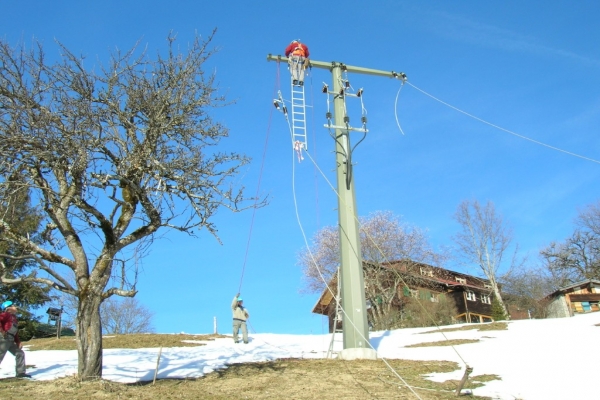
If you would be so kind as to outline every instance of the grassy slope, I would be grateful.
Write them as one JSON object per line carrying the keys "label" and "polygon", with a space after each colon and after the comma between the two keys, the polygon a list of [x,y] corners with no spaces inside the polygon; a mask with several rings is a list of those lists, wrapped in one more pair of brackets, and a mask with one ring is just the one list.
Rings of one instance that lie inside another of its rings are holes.
{"label": "grassy slope", "polygon": [[[422,376],[436,372],[449,372],[459,368],[456,363],[443,361],[386,360],[394,372],[383,361],[359,360],[351,361],[331,360],[281,359],[273,361],[230,365],[227,369],[214,372],[198,379],[176,380],[169,379],[134,384],[122,384],[101,380],[90,382],[79,382],[76,377],[63,378],[52,381],[35,381],[11,379],[0,380],[0,399],[7,399],[117,399],[229,399],[236,398],[259,399],[278,399],[282,398],[299,399],[413,399],[417,398],[394,373],[399,374],[405,382],[413,386],[421,399],[454,399],[457,381],[438,383],[427,380]],[[143,348],[197,346],[203,343],[183,343],[182,340],[205,341],[224,335],[183,335],[145,334],[108,336],[103,339],[103,348]],[[34,339],[28,342],[30,350],[67,350],[77,348],[74,338]],[[471,376],[465,388],[477,388],[482,382],[499,378],[495,376],[476,376]],[[485,329],[506,329],[506,324],[498,324]],[[468,325],[473,330],[486,325]],[[457,344],[440,342],[436,345]],[[475,400],[483,397],[470,396]]]}

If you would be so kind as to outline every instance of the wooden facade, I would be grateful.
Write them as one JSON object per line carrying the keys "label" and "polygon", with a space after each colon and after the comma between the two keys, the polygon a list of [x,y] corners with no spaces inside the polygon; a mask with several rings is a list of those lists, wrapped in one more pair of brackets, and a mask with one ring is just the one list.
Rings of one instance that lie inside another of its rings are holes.
{"label": "wooden facade", "polygon": [[[493,297],[493,292],[489,281],[469,275],[421,263],[406,261],[397,261],[380,265],[375,265],[364,262],[363,267],[366,278],[376,268],[393,271],[403,276],[402,283],[395,283],[397,299],[392,303],[394,307],[401,309],[403,303],[402,299],[408,297],[417,298],[421,301],[428,301],[435,302],[444,297],[452,302],[458,312],[454,317],[454,322],[459,323],[469,322],[474,323],[493,322],[491,304]],[[337,279],[335,276],[326,287],[311,312],[327,316],[329,320],[329,332],[333,331],[336,309]],[[377,295],[370,297],[366,295],[369,304],[377,301]],[[364,280],[368,285],[368,278]]]}
{"label": "wooden facade", "polygon": [[548,316],[552,318],[569,317],[579,313],[595,312],[600,311],[600,280],[589,279],[566,286],[559,289],[548,296],[549,301],[548,312]]}

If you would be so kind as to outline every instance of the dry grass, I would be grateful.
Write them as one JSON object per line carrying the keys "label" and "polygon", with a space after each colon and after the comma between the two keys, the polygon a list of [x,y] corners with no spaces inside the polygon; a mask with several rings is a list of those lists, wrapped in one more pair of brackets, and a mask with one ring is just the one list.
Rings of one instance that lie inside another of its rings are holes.
{"label": "dry grass", "polygon": [[[129,349],[171,347],[192,347],[205,345],[200,341],[205,341],[228,337],[223,335],[200,335],[178,334],[132,334],[128,335],[109,335],[103,337],[103,349],[127,348]],[[30,351],[41,350],[77,350],[77,345],[75,337],[63,337],[59,339],[53,338],[33,339],[24,343]],[[194,341],[190,343],[184,341]]]}
{"label": "dry grass", "polygon": [[[171,379],[159,380],[154,385],[150,382],[131,384],[121,384],[103,380],[80,382],[75,376],[49,381],[35,381],[12,379],[0,380],[0,399],[41,399],[54,400],[77,399],[200,399],[216,400],[237,398],[252,399],[341,399],[413,399],[417,398],[396,375],[400,375],[422,399],[454,399],[458,381],[435,382],[425,379],[426,375],[438,372],[450,372],[460,368],[456,363],[445,361],[418,361],[385,359],[395,371],[390,370],[382,360],[360,360],[350,361],[319,359],[282,359],[266,362],[234,364],[225,369],[208,374],[201,378],[176,380]],[[174,335],[124,335],[104,338],[104,346],[127,348],[188,346],[181,340],[212,340],[216,336]],[[72,338],[57,339],[36,339],[26,343],[39,350],[43,348],[63,349],[75,346]],[[492,375],[470,376],[465,388],[472,389],[481,386],[483,382],[500,378]],[[484,399],[484,397],[469,396],[473,399]]]}
{"label": "dry grass", "polygon": [[504,322],[491,322],[493,323],[479,324],[473,324],[465,325],[460,327],[452,328],[437,329],[425,332],[421,332],[421,334],[434,333],[446,332],[459,331],[471,330],[475,329],[481,331],[506,330],[508,329],[508,323]]}
{"label": "dry grass", "polygon": [[[0,381],[0,399],[35,399],[60,400],[69,399],[203,399],[216,400],[237,398],[254,399],[409,399],[417,398],[382,361],[362,360],[351,361],[283,359],[269,362],[238,364],[231,365],[226,369],[209,374],[202,378],[182,380],[158,380],[154,386],[150,382],[126,385],[102,380],[80,383],[74,376],[47,382],[7,379]],[[439,383],[428,380],[423,376],[436,372],[450,372],[459,367],[453,362],[424,362],[404,360],[386,360],[403,379],[412,386],[414,391],[424,400],[437,399],[456,399],[455,392],[458,381],[449,381]],[[481,386],[481,382],[497,379],[493,375],[472,376],[464,387],[472,389]],[[469,396],[473,399],[486,399],[483,397]]]}
{"label": "dry grass", "polygon": [[404,347],[408,348],[413,347],[424,347],[447,346],[453,346],[463,344],[475,343],[479,342],[479,339],[455,339],[453,340],[445,340],[433,342],[426,342],[409,345]]}

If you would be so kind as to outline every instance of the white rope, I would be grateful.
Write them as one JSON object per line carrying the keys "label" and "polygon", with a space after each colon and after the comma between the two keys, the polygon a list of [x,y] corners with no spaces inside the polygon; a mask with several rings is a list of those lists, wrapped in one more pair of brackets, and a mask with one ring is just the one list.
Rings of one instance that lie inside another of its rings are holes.
{"label": "white rope", "polygon": [[[343,202],[343,199],[339,195],[337,191],[322,171],[316,164],[314,160],[310,155],[310,153],[306,152],[307,155],[321,174],[327,183],[331,188],[338,198]],[[437,324],[432,316],[423,305],[420,299],[417,299],[417,301],[424,311],[429,317],[434,324],[434,325],[440,332],[444,338],[444,339],[449,340],[445,334]],[[387,258],[381,249],[373,238],[366,231],[365,233],[367,237],[377,249],[383,258],[384,262],[392,263]],[[467,366],[468,364],[463,358],[455,347],[456,346],[450,346],[454,351],[463,363]],[[402,282],[405,286],[409,286],[404,279],[400,276]],[[359,222],[355,215],[356,222],[360,224],[360,220]],[[333,294],[331,289],[328,290]],[[309,248],[309,253],[312,255]],[[368,342],[364,337],[362,338]]]}
{"label": "white rope", "polygon": [[[336,295],[326,281],[310,248],[307,237],[300,218],[295,185],[295,167],[294,150],[292,153],[292,189],[295,212],[297,220],[302,236],[311,259],[321,279],[334,299],[335,297],[338,302]],[[412,388],[382,356],[382,360],[387,366],[410,391],[415,395],[417,399],[422,400],[421,398]],[[362,335],[353,322],[348,316],[342,305],[339,306],[346,318],[344,320],[350,323],[355,330],[372,349],[376,351],[372,346],[369,340]],[[321,174],[323,176],[325,176],[310,154],[306,152],[313,164]],[[325,177],[327,182],[339,198],[339,196],[337,192],[326,177]],[[288,120],[288,126],[293,139],[292,128]]]}
{"label": "white rope", "polygon": [[[336,301],[339,301],[331,288],[325,279],[312,253],[299,215],[295,189],[295,161],[292,176],[293,184],[293,193],[295,210],[298,223],[307,249],[311,259],[321,279],[324,283],[327,289]],[[421,398],[412,388],[394,369],[387,361],[384,357],[380,357],[385,364],[387,365],[391,372],[395,374],[402,383],[420,400],[423,400]],[[375,351],[368,339],[364,337],[353,322],[348,316],[342,305],[339,306],[345,316],[344,322],[349,322],[361,338]],[[322,171],[307,151],[307,155],[319,172],[324,176]],[[338,193],[332,186],[330,181],[325,177],[326,181],[338,196],[339,197]],[[338,283],[339,285],[339,278]]]}
{"label": "white rope", "polygon": [[[338,301],[337,296],[327,282],[312,252],[305,232],[301,221],[297,199],[295,183],[295,156],[302,157],[297,154],[297,150],[293,143],[293,134],[291,124],[287,114],[286,118],[292,141],[292,188],[294,205],[296,217],[300,230],[311,260],[320,278],[331,295]],[[420,400],[422,399],[415,391],[412,386],[408,384],[400,374],[390,365],[386,359],[380,356],[379,358],[383,361],[388,368],[402,383],[406,387]],[[368,345],[371,349],[375,350],[368,339],[362,335],[344,309],[340,303],[340,309],[345,317],[344,321],[351,324],[355,331]],[[323,177],[334,193],[343,201],[340,197],[337,191],[328,179],[315,161],[308,152],[304,149],[307,155],[315,167]],[[466,363],[454,346],[451,346],[465,365]],[[366,110],[362,104],[362,98],[361,103],[364,113]],[[328,98],[328,111],[329,109],[329,95]],[[443,332],[440,333],[447,339]],[[383,252],[379,249],[380,252],[383,256]],[[345,110],[345,101],[344,108]]]}

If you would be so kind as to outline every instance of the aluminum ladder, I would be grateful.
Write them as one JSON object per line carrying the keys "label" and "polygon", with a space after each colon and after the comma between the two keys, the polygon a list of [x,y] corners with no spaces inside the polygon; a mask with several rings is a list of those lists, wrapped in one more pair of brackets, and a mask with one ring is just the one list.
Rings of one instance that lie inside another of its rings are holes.
{"label": "aluminum ladder", "polygon": [[292,96],[291,101],[292,131],[292,136],[293,146],[296,151],[300,152],[307,149],[306,109],[305,102],[304,86],[295,86],[291,80],[291,92]]}
{"label": "aluminum ladder", "polygon": [[[342,315],[341,292],[340,286],[338,283],[337,295],[335,299],[336,301],[336,305],[335,314],[332,331],[332,335],[329,347],[326,358],[332,358],[334,351],[334,345],[336,341],[336,334],[338,337],[337,341],[343,343],[343,329],[338,329],[338,323],[341,319],[343,321]],[[340,334],[342,337],[342,339],[339,339]]]}

